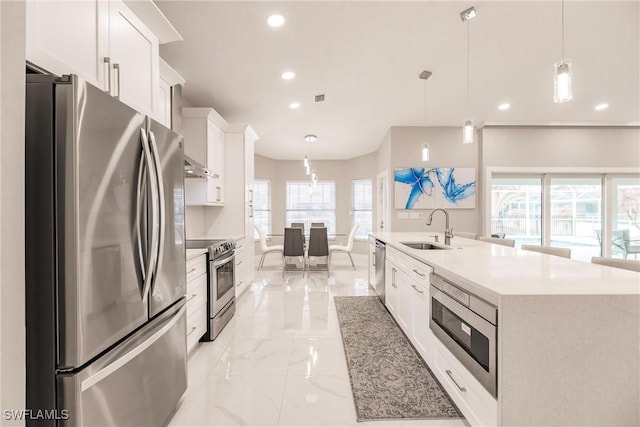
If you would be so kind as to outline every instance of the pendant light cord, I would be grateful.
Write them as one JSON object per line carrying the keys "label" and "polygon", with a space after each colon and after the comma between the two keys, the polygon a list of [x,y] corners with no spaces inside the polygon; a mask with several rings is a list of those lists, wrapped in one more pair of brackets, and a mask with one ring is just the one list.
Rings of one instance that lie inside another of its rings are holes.
{"label": "pendant light cord", "polygon": [[467,113],[469,117],[470,115],[470,24],[468,19],[467,21]]}
{"label": "pendant light cord", "polygon": [[561,46],[562,54],[561,59],[562,57],[562,63],[564,64],[565,59],[564,54],[564,0],[561,0],[561,39],[562,41]]}

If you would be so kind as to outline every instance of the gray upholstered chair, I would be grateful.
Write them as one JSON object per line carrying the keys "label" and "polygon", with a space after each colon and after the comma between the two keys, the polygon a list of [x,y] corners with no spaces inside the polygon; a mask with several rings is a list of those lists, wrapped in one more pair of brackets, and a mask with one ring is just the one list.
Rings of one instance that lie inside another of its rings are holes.
{"label": "gray upholstered chair", "polygon": [[[310,227],[310,233],[309,240],[307,248],[307,263],[310,257],[325,257],[327,262],[325,263],[326,267],[327,275],[329,276],[328,260],[329,256],[329,251],[327,233],[327,228],[321,227]],[[308,266],[308,272],[310,272],[310,268]]]}
{"label": "gray upholstered chair", "polygon": [[306,261],[304,247],[304,238],[301,228],[293,227],[284,229],[283,261],[282,277],[287,270],[287,258],[296,257],[302,257],[303,261],[303,266],[302,270],[304,278],[304,272],[306,268]]}
{"label": "gray upholstered chair", "polygon": [[597,257],[592,257],[590,261],[594,264],[597,264],[623,269],[640,272],[640,260],[630,260],[613,258]]}
{"label": "gray upholstered chair", "polygon": [[515,247],[515,240],[502,238],[490,237],[482,236],[484,237],[479,237],[479,239],[478,240],[489,243],[492,243],[505,246],[511,247]]}
{"label": "gray upholstered chair", "polygon": [[312,222],[311,225],[312,229],[314,227],[321,227],[319,228],[325,227],[325,224],[322,222]]}
{"label": "gray upholstered chair", "polygon": [[479,239],[478,238],[478,234],[477,233],[465,232],[454,231],[453,234],[453,236],[461,237],[470,239],[475,240]]}
{"label": "gray upholstered chair", "polygon": [[558,256],[566,258],[571,258],[571,249],[567,248],[561,248],[557,247],[534,245],[525,244],[521,245],[521,249],[531,251],[552,255]]}
{"label": "gray upholstered chair", "polygon": [[258,265],[258,269],[262,269],[265,258],[268,253],[280,252],[281,255],[283,251],[283,245],[276,245],[268,246],[266,238],[263,232],[260,227],[256,224],[253,225],[258,233],[260,240],[260,247],[262,252],[262,256]]}

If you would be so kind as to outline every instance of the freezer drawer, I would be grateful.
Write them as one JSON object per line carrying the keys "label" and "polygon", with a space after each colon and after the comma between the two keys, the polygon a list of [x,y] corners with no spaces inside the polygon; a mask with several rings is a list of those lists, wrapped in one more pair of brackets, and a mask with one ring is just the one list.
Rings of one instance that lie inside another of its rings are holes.
{"label": "freezer drawer", "polygon": [[186,336],[186,306],[183,298],[177,304],[161,315],[136,334],[78,373],[58,375],[58,382],[60,401],[58,407],[69,411],[70,418],[63,425],[82,426],[112,425],[117,426],[157,426],[164,425],[187,387]]}

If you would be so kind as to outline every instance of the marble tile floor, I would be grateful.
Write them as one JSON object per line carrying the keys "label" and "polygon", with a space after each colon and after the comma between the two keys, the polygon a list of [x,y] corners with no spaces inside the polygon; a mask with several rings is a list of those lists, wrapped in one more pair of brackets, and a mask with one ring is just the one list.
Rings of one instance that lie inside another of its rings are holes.
{"label": "marble tile floor", "polygon": [[169,426],[358,426],[362,427],[395,426],[466,426],[464,420],[394,420],[357,422],[344,353],[333,298],[337,295],[374,295],[367,282],[367,255],[353,255],[358,270],[352,270],[348,257],[344,253],[334,257],[330,278],[323,272],[311,272],[310,277],[303,278],[301,272],[288,272],[283,280],[277,257],[268,257],[263,270],[257,271],[250,287],[238,300],[236,314],[214,342],[200,344],[190,357],[188,388],[170,422]]}

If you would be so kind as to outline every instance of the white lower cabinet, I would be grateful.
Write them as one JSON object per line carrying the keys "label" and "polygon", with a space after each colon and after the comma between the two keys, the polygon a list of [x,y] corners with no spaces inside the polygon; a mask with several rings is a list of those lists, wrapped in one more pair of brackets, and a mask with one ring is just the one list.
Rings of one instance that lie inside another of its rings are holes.
{"label": "white lower cabinet", "polygon": [[186,304],[187,318],[187,352],[190,352],[195,347],[206,330],[207,278],[206,268],[207,266],[207,257],[205,253],[187,261],[187,300]]}
{"label": "white lower cabinet", "polygon": [[385,278],[386,292],[386,306],[397,322],[448,393],[461,410],[469,423],[474,426],[478,425],[491,426],[498,424],[498,408],[497,401],[434,335],[429,327],[431,315],[430,286],[430,274],[433,268],[387,245],[386,250]]}
{"label": "white lower cabinet", "polygon": [[248,252],[247,247],[246,238],[243,238],[236,241],[235,258],[235,271],[234,269],[236,292],[236,298],[240,297],[247,289],[249,282],[249,274],[248,267],[250,263],[248,262],[247,257]]}
{"label": "white lower cabinet", "polygon": [[434,360],[434,336],[429,327],[429,322],[431,314],[430,307],[430,298],[429,287],[413,282],[411,288],[414,293],[412,299],[411,340],[423,359],[431,366]]}
{"label": "white lower cabinet", "polygon": [[497,401],[455,357],[455,356],[438,341],[435,345],[435,363],[429,364],[432,369],[445,389],[463,413],[468,422],[473,426],[498,426],[498,406]]}
{"label": "white lower cabinet", "polygon": [[397,319],[398,297],[398,289],[396,280],[398,269],[394,263],[387,258],[385,262],[385,304],[390,313]]}

